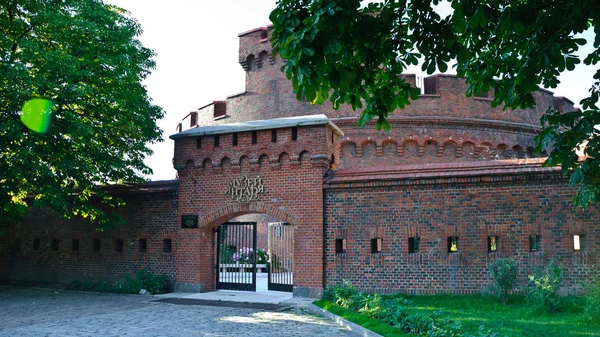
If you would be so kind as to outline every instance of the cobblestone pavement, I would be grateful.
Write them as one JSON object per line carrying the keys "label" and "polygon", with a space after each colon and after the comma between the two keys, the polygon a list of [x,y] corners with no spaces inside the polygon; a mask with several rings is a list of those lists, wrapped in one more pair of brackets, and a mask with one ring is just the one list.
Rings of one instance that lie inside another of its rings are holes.
{"label": "cobblestone pavement", "polygon": [[151,296],[75,292],[47,289],[9,287],[0,286],[0,336],[160,336],[263,336],[267,337],[300,336],[357,336],[331,322],[305,312],[299,308],[290,308],[282,311],[241,308],[173,304],[155,301]]}

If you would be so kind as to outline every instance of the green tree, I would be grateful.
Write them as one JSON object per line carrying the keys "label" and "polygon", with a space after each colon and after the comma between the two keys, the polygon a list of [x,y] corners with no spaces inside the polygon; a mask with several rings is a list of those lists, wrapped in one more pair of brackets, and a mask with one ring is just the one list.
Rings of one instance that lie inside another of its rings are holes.
{"label": "green tree", "polygon": [[[437,70],[446,72],[449,64],[455,61],[457,75],[466,79],[468,86],[467,95],[479,94],[493,88],[495,95],[491,105],[512,109],[533,107],[535,103],[532,93],[541,87],[554,88],[558,83],[557,77],[562,71],[574,69],[582,61],[575,53],[587,40],[574,36],[588,29],[594,29],[593,51],[583,59],[583,64],[595,66],[600,60],[600,3],[596,0],[568,1],[538,0],[450,0],[453,13],[443,18],[434,9],[442,0],[388,0],[361,7],[360,0],[279,0],[270,17],[273,24],[272,47],[287,62],[282,69],[291,81],[295,94],[315,103],[322,103],[329,98],[336,110],[341,104],[349,104],[355,109],[363,109],[357,125],[362,126],[376,117],[376,128],[389,130],[388,114],[398,108],[402,108],[418,97],[419,92],[408,85],[399,75],[410,65],[417,65],[422,59],[422,69],[430,74]],[[582,110],[560,113],[550,108],[541,120],[543,129],[536,138],[537,152],[552,146],[546,165],[562,165],[563,173],[571,173],[571,182],[582,186],[574,202],[583,206],[600,200],[600,136],[596,125],[600,124],[598,102],[600,87],[600,70],[596,70],[588,97],[581,101]],[[586,142],[585,159],[580,161],[576,147]]]}
{"label": "green tree", "polygon": [[[142,161],[151,151],[146,144],[161,141],[161,132],[155,122],[165,114],[161,108],[152,104],[141,82],[155,66],[152,51],[143,47],[136,37],[142,33],[139,24],[122,9],[106,4],[99,0],[1,0],[0,5],[0,222],[9,223],[31,205],[50,207],[63,216],[80,215],[99,225],[118,219],[103,207],[94,206],[90,201],[94,199],[110,206],[120,203],[106,194],[100,184],[140,181],[142,175],[152,172]],[[25,102],[33,98],[44,98],[53,101],[51,128],[45,133],[33,132],[24,127],[20,120],[21,108]]]}

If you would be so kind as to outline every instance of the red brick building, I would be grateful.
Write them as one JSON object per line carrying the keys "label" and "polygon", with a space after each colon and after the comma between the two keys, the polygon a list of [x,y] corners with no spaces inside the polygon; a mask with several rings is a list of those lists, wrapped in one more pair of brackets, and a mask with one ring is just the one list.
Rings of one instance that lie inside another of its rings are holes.
{"label": "red brick building", "polygon": [[[480,293],[489,281],[485,264],[498,257],[509,256],[520,260],[522,283],[533,270],[553,259],[565,268],[563,292],[579,292],[581,283],[600,260],[600,212],[596,206],[583,210],[571,207],[576,188],[556,169],[542,167],[543,159],[533,154],[533,138],[539,130],[539,118],[549,106],[565,110],[574,104],[545,90],[535,93],[536,109],[507,111],[489,106],[493,92],[480,97],[465,97],[466,84],[455,76],[437,75],[421,79],[405,74],[407,81],[423,89],[421,97],[405,109],[396,111],[388,117],[393,129],[389,133],[375,131],[374,126],[355,128],[359,113],[344,106],[339,110],[295,100],[290,84],[279,70],[283,62],[272,54],[266,27],[240,34],[239,62],[246,72],[246,91],[214,102],[186,115],[173,139],[175,143],[173,163],[180,179],[114,191],[130,202],[123,211],[129,225],[114,231],[94,232],[92,226],[76,220],[68,221],[33,212],[1,239],[0,277],[11,279],[33,279],[66,282],[87,277],[114,279],[143,268],[169,275],[178,291],[207,291],[249,282],[231,276],[254,270],[252,264],[238,262],[240,249],[263,248],[271,252],[271,275],[283,275],[284,281],[273,280],[274,287],[288,284],[296,296],[319,296],[326,285],[351,280],[358,288],[380,292],[433,293]],[[256,285],[256,273],[248,277]]]}

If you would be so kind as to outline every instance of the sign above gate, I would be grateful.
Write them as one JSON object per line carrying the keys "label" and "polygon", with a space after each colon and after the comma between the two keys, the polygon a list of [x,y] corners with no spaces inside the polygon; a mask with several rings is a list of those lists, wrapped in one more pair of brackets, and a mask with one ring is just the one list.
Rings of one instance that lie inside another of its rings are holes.
{"label": "sign above gate", "polygon": [[242,204],[246,204],[250,202],[259,198],[259,194],[266,193],[263,185],[262,180],[258,175],[256,178],[249,178],[245,175],[242,175],[240,178],[227,181],[227,187],[225,195],[230,195],[232,200],[237,201]]}

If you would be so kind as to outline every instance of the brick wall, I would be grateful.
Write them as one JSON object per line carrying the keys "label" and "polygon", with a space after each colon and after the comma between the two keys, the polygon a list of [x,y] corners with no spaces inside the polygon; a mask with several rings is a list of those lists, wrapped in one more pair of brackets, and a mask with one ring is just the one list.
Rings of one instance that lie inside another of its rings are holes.
{"label": "brick wall", "polygon": [[[48,210],[32,209],[25,215],[22,221],[13,225],[3,238],[12,246],[8,257],[8,269],[4,279],[46,282],[68,283],[73,280],[88,281],[117,281],[127,274],[133,275],[143,268],[155,274],[166,274],[173,284],[176,276],[175,257],[177,249],[176,226],[177,196],[175,192],[176,182],[172,182],[172,191],[157,193],[130,194],[122,196],[127,203],[127,207],[118,211],[127,220],[127,224],[103,231],[97,231],[94,225],[83,219],[75,218],[68,220],[57,217]],[[163,252],[165,239],[172,239],[172,252]],[[140,251],[140,239],[146,239],[146,252]],[[94,251],[94,240],[99,240],[99,251]],[[122,240],[122,251],[117,251],[118,240]],[[14,243],[20,239],[20,249],[15,249]]]}
{"label": "brick wall", "polygon": [[[297,140],[292,140],[290,128],[277,129],[277,141],[272,143],[271,130],[257,131],[257,144],[252,144],[252,132],[241,132],[237,134],[238,145],[233,145],[233,134],[219,135],[219,146],[215,146],[215,136],[202,136],[199,146],[197,137],[176,139],[174,164],[178,171],[180,182],[178,215],[199,215],[199,229],[178,229],[179,242],[177,258],[177,280],[179,289],[189,291],[204,291],[213,290],[215,285],[215,254],[213,229],[225,222],[242,215],[256,213],[265,214],[293,225],[295,234],[294,252],[294,277],[295,295],[318,296],[323,287],[323,208],[322,189],[323,175],[331,166],[331,160],[338,153],[335,146],[337,137],[329,125],[297,127]],[[253,178],[260,177],[266,192],[260,195],[258,200],[243,204],[233,200],[225,194],[227,182],[243,175]]]}
{"label": "brick wall", "polygon": [[[520,174],[516,167],[509,174],[477,172],[465,177],[454,177],[446,171],[447,177],[440,178],[440,174],[426,173],[421,177],[362,180],[354,176],[353,181],[341,179],[342,174],[327,181],[325,192],[325,284],[336,284],[348,279],[358,287],[369,291],[425,294],[438,293],[480,293],[489,281],[486,263],[498,257],[509,256],[520,260],[521,266],[520,280],[522,285],[535,266],[543,266],[552,258],[566,269],[562,290],[569,293],[581,291],[580,284],[600,261],[600,212],[596,206],[587,210],[573,209],[572,199],[576,190],[556,172],[524,170]],[[382,237],[383,249],[381,254],[371,254],[371,238]],[[530,235],[539,235],[542,240],[538,252],[530,252],[529,239]],[[576,253],[573,248],[573,235],[583,235],[584,248]],[[346,239],[347,250],[345,254],[336,254],[335,239]],[[420,237],[419,252],[409,253],[409,237]],[[498,252],[488,252],[488,236],[498,236]],[[458,237],[458,252],[448,252],[448,237]]]}

